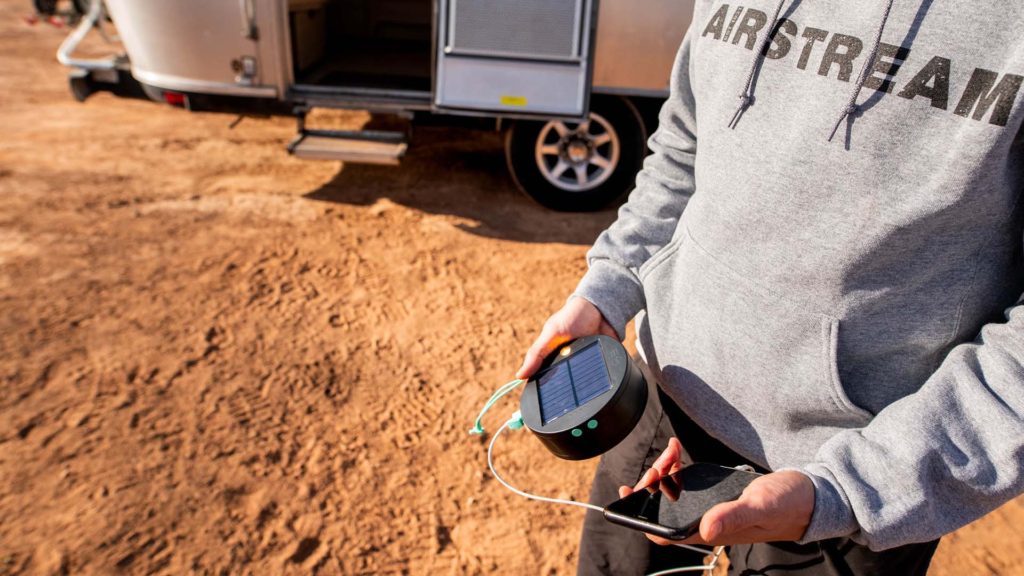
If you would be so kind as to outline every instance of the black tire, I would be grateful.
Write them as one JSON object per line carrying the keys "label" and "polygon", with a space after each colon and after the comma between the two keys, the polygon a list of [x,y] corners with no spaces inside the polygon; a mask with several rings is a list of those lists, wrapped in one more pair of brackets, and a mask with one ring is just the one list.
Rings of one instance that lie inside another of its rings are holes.
{"label": "black tire", "polygon": [[[602,132],[606,124],[612,128],[618,147],[617,161],[610,165],[607,175],[603,174],[603,169],[583,161],[571,164],[567,153],[555,155],[550,151],[553,145],[564,151],[564,139],[553,133],[547,121],[515,121],[507,130],[505,143],[506,159],[509,170],[518,188],[543,206],[560,211],[593,211],[602,209],[619,200],[632,189],[635,177],[641,166],[645,153],[646,133],[642,118],[632,103],[624,98],[615,96],[593,96],[591,103],[591,123],[595,131]],[[554,174],[563,159],[574,174]],[[610,152],[607,143],[596,147],[602,157]],[[574,167],[581,165],[586,173],[586,177],[577,175]],[[582,184],[567,181],[577,177],[589,183]],[[545,143],[549,151],[544,156],[539,150]],[[594,115],[598,115],[603,122],[597,125]],[[571,129],[579,124],[562,123]],[[548,170],[540,168],[543,161]],[[579,185],[580,189],[567,189]]]}

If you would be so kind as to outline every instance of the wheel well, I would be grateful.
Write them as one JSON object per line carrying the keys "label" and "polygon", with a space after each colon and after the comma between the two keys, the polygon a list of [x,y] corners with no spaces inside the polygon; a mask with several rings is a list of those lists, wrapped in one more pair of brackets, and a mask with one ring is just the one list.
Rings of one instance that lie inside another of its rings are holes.
{"label": "wheel well", "polygon": [[659,113],[666,99],[657,97],[635,97],[625,97],[637,111],[643,122],[648,137],[656,131],[659,123]]}

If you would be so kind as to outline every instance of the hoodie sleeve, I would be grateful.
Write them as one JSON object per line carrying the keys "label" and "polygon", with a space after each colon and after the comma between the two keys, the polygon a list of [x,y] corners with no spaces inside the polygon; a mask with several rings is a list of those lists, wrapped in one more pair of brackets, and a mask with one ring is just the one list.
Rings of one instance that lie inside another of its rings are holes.
{"label": "hoodie sleeve", "polygon": [[636,187],[619,211],[617,220],[600,235],[587,255],[588,269],[573,294],[593,303],[623,339],[626,324],[646,305],[638,274],[639,267],[670,241],[683,210],[694,191],[694,159],[696,151],[696,135],[695,104],[690,82],[691,40],[694,30],[692,24],[677,54],[671,77],[670,95],[659,114],[659,127],[647,144],[651,151],[636,179]]}
{"label": "hoodie sleeve", "polygon": [[802,468],[816,486],[815,509],[804,542],[851,535],[853,539],[876,550],[935,539],[981,517],[1024,491],[1024,297],[1006,311],[1006,323],[984,325],[975,341],[956,346],[920,390],[886,407],[865,428],[841,432],[821,446],[815,462]]}

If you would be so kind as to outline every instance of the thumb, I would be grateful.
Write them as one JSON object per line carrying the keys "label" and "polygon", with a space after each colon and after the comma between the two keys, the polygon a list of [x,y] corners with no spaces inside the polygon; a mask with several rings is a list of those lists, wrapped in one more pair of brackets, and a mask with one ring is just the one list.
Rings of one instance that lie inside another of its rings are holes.
{"label": "thumb", "polygon": [[550,321],[542,328],[541,333],[534,342],[527,352],[522,365],[516,373],[516,378],[525,379],[532,375],[539,368],[545,357],[549,354],[559,345],[568,340],[567,335],[561,333],[553,327]]}
{"label": "thumb", "polygon": [[710,543],[716,542],[731,534],[739,532],[755,524],[757,516],[749,501],[742,497],[738,500],[721,503],[713,507],[703,515],[699,528],[699,532],[703,540]]}

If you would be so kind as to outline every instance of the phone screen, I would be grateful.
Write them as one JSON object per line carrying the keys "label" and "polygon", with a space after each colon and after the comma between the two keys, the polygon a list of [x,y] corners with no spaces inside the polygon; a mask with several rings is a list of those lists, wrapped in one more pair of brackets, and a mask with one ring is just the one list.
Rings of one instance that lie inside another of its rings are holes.
{"label": "phone screen", "polygon": [[681,469],[663,478],[655,483],[611,504],[606,508],[605,515],[609,520],[668,538],[682,539],[695,532],[704,513],[718,503],[734,500],[740,496],[743,490],[758,474],[706,463],[698,463]]}

